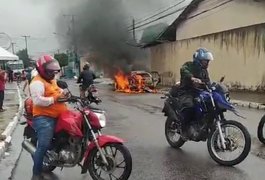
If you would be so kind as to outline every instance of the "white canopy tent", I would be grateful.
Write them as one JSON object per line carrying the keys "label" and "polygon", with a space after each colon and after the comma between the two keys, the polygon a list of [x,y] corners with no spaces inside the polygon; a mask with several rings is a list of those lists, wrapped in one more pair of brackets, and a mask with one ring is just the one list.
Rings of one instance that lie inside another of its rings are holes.
{"label": "white canopy tent", "polygon": [[13,60],[19,60],[18,56],[13,54],[6,50],[1,47],[0,48],[0,61],[13,61],[11,60],[15,61]]}

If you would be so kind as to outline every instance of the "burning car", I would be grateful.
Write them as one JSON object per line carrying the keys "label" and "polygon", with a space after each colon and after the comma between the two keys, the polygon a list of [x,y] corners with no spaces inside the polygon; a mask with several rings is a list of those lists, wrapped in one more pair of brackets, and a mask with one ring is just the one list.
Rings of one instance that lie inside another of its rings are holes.
{"label": "burning car", "polygon": [[156,92],[155,88],[160,81],[160,77],[158,73],[156,72],[148,73],[150,72],[142,71],[132,71],[128,74],[122,73],[124,72],[119,71],[115,76],[115,90],[123,92],[128,92],[126,93],[133,92]]}

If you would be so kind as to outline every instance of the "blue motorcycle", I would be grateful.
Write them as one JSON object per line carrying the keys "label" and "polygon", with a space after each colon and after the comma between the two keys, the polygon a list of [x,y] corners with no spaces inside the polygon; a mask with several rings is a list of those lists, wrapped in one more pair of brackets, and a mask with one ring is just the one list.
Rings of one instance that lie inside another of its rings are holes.
{"label": "blue motorcycle", "polygon": [[233,166],[243,161],[249,154],[251,146],[251,138],[247,129],[240,122],[225,119],[224,113],[228,110],[236,114],[237,116],[242,117],[238,113],[235,108],[230,102],[228,89],[224,86],[223,82],[224,78],[223,77],[219,83],[214,83],[209,87],[205,85],[203,89],[196,89],[199,95],[194,99],[195,107],[195,118],[188,123],[188,128],[185,128],[185,133],[184,133],[181,125],[184,119],[180,105],[180,97],[173,95],[172,90],[164,96],[165,101],[163,111],[167,119],[165,123],[165,135],[168,142],[173,148],[179,148],[187,141],[207,141],[207,145],[209,153],[213,160],[222,165],[227,166]]}

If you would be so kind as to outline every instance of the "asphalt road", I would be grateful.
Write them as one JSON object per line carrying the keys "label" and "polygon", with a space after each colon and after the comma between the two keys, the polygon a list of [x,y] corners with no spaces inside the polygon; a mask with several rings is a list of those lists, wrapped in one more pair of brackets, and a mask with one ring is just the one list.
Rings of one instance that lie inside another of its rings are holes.
{"label": "asphalt road", "polygon": [[[124,94],[111,91],[107,85],[100,85],[99,95],[104,102],[99,106],[107,111],[108,121],[107,126],[102,133],[115,135],[126,140],[126,145],[132,154],[133,162],[133,170],[130,179],[133,180],[183,180],[199,179],[210,180],[257,180],[262,179],[265,165],[265,160],[256,156],[254,152],[250,153],[246,160],[234,167],[223,167],[215,163],[210,157],[207,150],[206,143],[202,142],[199,143],[191,142],[186,143],[179,151],[172,148],[167,144],[164,133],[164,128],[165,118],[161,112],[161,107],[163,103],[158,94]],[[22,151],[21,155],[13,172],[12,179],[17,180],[29,180],[31,176],[32,163],[30,155],[26,151]],[[241,119],[230,113],[227,114],[228,119],[234,119],[239,121],[246,125],[254,139],[258,122],[264,112],[255,110],[241,109],[239,111],[248,119]],[[88,174],[84,175],[80,174],[81,170],[78,166],[74,168],[57,169],[50,175],[50,179],[71,180],[78,180],[91,179]],[[20,146],[22,139],[23,126],[19,126],[15,133],[16,139],[11,149],[12,154],[12,148],[17,150]],[[257,142],[252,146],[260,151],[265,151],[265,147]],[[77,88],[70,87],[76,95],[78,93]],[[4,172],[0,170],[0,175]]]}

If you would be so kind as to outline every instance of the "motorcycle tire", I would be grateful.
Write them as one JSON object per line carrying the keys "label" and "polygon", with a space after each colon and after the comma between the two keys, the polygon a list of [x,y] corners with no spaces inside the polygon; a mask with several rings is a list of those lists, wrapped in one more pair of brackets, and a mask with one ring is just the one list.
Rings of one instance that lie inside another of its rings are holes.
{"label": "motorcycle tire", "polygon": [[179,139],[175,141],[174,141],[169,137],[169,133],[171,126],[174,121],[175,120],[171,120],[173,119],[168,117],[165,123],[165,134],[167,141],[171,147],[176,148],[176,149],[181,147],[182,146],[183,146],[186,141],[182,139],[181,135],[179,135]]}
{"label": "motorcycle tire", "polygon": [[265,114],[261,119],[258,126],[257,132],[257,136],[261,143],[262,142],[264,145],[265,143],[265,136],[264,138],[265,133],[264,133],[265,131],[264,127],[265,123]]}
{"label": "motorcycle tire", "polygon": [[[123,144],[115,143],[110,143],[101,148],[103,149],[103,151],[109,148],[111,149],[111,153],[113,151],[112,148],[114,148],[116,149],[114,159],[115,159],[118,150],[121,153],[124,159],[125,160],[121,161],[125,163],[124,170],[120,177],[116,177],[116,179],[123,180],[128,180],[131,174],[132,168],[132,159],[131,155],[129,151]],[[98,150],[96,146],[91,152],[88,158],[88,170],[93,180],[104,180],[101,176],[101,170],[99,175],[96,173],[99,171],[99,167],[97,168],[94,166],[100,166],[95,163],[98,163],[102,165],[102,161]],[[113,165],[112,162],[112,155],[111,157],[106,156],[108,162]],[[111,175],[109,174],[108,178],[106,179],[109,179]],[[117,162],[120,163],[122,162]],[[116,167],[118,166],[117,164]],[[122,168],[124,167],[119,167]]]}
{"label": "motorcycle tire", "polygon": [[236,158],[232,160],[223,160],[218,157],[214,151],[213,153],[212,147],[214,146],[213,143],[213,142],[215,135],[219,135],[219,133],[218,129],[215,130],[210,133],[207,143],[208,151],[212,159],[218,163],[219,164],[225,166],[233,166],[238,164],[242,162],[248,155],[250,151],[251,147],[251,138],[249,133],[245,126],[238,122],[230,120],[231,121],[225,121],[225,122],[221,124],[221,127],[228,125],[236,127],[241,131],[244,137],[245,141],[244,149],[243,150],[241,154]]}
{"label": "motorcycle tire", "polygon": [[45,162],[45,157],[43,161],[42,171],[45,173],[49,173],[53,171],[56,167],[57,166],[53,166],[48,163]]}

